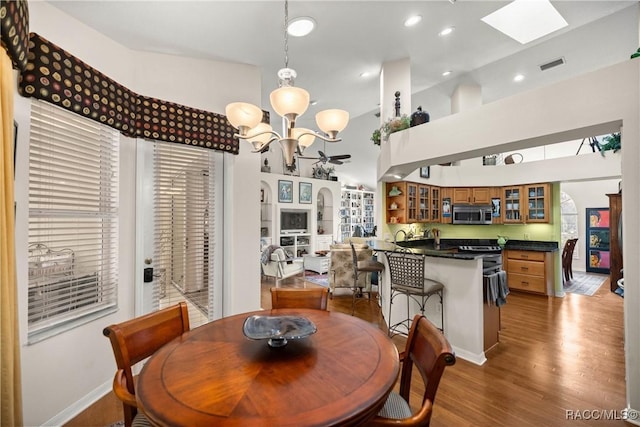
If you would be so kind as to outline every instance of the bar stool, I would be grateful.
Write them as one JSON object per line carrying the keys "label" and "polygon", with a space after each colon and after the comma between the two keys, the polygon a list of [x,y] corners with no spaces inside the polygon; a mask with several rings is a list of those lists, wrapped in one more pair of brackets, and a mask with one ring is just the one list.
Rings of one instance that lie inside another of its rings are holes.
{"label": "bar stool", "polygon": [[[411,327],[411,322],[414,316],[410,312],[410,298],[418,304],[420,312],[424,315],[425,307],[430,297],[436,295],[439,297],[441,306],[441,320],[439,329],[444,333],[444,316],[443,297],[444,285],[440,282],[429,278],[425,278],[425,257],[420,255],[411,254],[407,252],[390,252],[386,254],[389,268],[390,278],[389,315],[388,321],[389,323],[389,337],[396,333],[399,327],[405,327],[407,334]],[[397,295],[405,295],[407,302],[407,310],[406,319],[391,325],[391,316],[393,300]]]}
{"label": "bar stool", "polygon": [[[358,262],[356,250],[353,243],[351,241],[350,244],[352,254],[354,273],[354,281],[352,307],[352,316],[355,312],[356,299],[362,296],[363,292],[362,287],[358,285],[358,278],[361,273],[366,274],[376,272],[378,273],[378,281],[381,272],[383,272],[385,267],[381,262],[370,259],[359,261]],[[369,292],[368,290],[369,301],[371,298],[371,285],[369,282]]]}

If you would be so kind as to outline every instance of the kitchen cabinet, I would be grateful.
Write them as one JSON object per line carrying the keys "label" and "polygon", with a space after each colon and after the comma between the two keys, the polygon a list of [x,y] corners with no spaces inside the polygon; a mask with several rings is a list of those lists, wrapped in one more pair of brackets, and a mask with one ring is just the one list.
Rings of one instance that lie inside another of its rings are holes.
{"label": "kitchen cabinet", "polygon": [[417,222],[418,218],[418,183],[407,182],[406,189],[406,203],[407,207],[406,212],[406,223],[410,223]]}
{"label": "kitchen cabinet", "polygon": [[428,222],[430,218],[430,186],[424,185],[418,185],[418,222]]}
{"label": "kitchen cabinet", "polygon": [[621,271],[623,267],[622,252],[622,203],[621,194],[606,194],[609,198],[609,224],[610,246],[610,290],[613,292],[618,288],[617,281],[623,277]]}
{"label": "kitchen cabinet", "polygon": [[554,252],[549,252],[518,250],[505,250],[503,253],[503,267],[507,274],[507,281],[510,290],[515,290],[544,295],[553,295],[555,286],[554,281],[555,261]]}
{"label": "kitchen cabinet", "polygon": [[502,187],[502,198],[503,208],[502,220],[504,224],[512,223],[547,223],[551,222],[551,183],[540,183],[517,186]]}
{"label": "kitchen cabinet", "polygon": [[509,187],[503,187],[502,194],[502,200],[504,204],[502,211],[502,222],[506,224],[511,223],[523,223],[523,187],[519,186],[511,186]]}
{"label": "kitchen cabinet", "polygon": [[386,184],[386,223],[406,223],[407,215],[406,217],[407,203],[406,192],[407,182],[403,181],[398,182],[390,182]]}
{"label": "kitchen cabinet", "polygon": [[550,207],[551,203],[551,185],[548,183],[542,183],[538,184],[530,184],[524,186],[524,195],[526,198],[526,218],[525,223],[549,223],[551,211]]}
{"label": "kitchen cabinet", "polygon": [[430,197],[429,199],[431,208],[429,214],[429,222],[440,222],[441,218],[441,191],[440,187],[431,186],[429,187],[430,193]]}
{"label": "kitchen cabinet", "polygon": [[453,187],[452,202],[454,204],[468,204],[489,205],[491,202],[491,187]]}

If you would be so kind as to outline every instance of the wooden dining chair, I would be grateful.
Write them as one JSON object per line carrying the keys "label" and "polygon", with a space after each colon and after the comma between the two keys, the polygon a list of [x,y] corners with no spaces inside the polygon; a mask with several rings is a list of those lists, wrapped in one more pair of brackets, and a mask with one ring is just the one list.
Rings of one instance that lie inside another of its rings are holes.
{"label": "wooden dining chair", "polygon": [[167,343],[190,329],[188,310],[185,302],[181,302],[173,306],[104,328],[103,334],[110,339],[117,365],[117,371],[114,378],[113,386],[114,393],[123,403],[125,427],[134,427],[150,425],[143,413],[138,410],[135,394],[135,384],[131,367],[150,356]]}
{"label": "wooden dining chair", "polygon": [[[414,317],[404,351],[400,355],[400,359],[403,364],[401,372],[399,393],[394,392],[390,394],[381,410],[368,426],[428,426],[431,418],[433,405],[438,387],[445,368],[455,364],[456,358],[450,345],[440,330],[427,320],[425,316],[419,314]],[[414,414],[411,409],[409,402],[412,372],[414,365],[418,371],[424,384],[425,391],[420,409]]]}
{"label": "wooden dining chair", "polygon": [[328,295],[329,293],[327,288],[306,288],[302,289],[298,288],[279,288],[271,287],[272,307],[273,309],[284,308],[307,308],[325,310],[327,309]]}
{"label": "wooden dining chair", "polygon": [[575,248],[576,244],[578,240],[576,237],[572,239],[568,239],[565,243],[562,254],[563,283],[568,281],[573,278],[572,265],[573,259],[573,255]]}

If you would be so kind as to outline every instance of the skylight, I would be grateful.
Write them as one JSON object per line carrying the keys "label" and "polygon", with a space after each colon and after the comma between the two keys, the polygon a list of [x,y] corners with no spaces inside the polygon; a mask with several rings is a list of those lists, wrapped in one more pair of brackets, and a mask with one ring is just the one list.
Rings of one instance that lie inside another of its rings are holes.
{"label": "skylight", "polygon": [[514,0],[513,2],[482,18],[484,22],[524,45],[525,44],[558,30],[568,25],[566,21],[552,5],[548,0]]}

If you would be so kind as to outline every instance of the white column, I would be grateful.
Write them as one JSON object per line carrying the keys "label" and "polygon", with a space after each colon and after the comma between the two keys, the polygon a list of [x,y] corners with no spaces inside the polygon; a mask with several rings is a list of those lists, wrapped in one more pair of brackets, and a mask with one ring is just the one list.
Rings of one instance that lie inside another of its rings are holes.
{"label": "white column", "polygon": [[451,113],[453,114],[481,106],[482,102],[481,87],[476,84],[462,84],[457,86],[451,97]]}
{"label": "white column", "polygon": [[395,116],[395,92],[400,91],[400,114],[411,115],[411,83],[410,62],[409,58],[399,60],[384,62],[380,76],[380,93],[381,117],[380,115],[381,124],[388,119]]}

